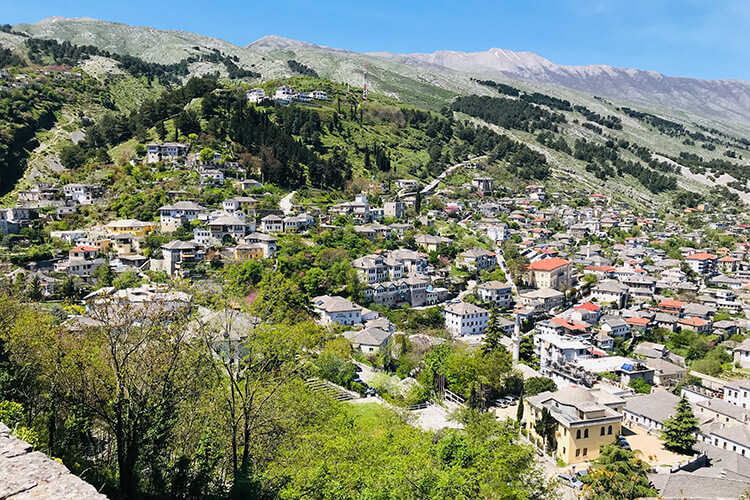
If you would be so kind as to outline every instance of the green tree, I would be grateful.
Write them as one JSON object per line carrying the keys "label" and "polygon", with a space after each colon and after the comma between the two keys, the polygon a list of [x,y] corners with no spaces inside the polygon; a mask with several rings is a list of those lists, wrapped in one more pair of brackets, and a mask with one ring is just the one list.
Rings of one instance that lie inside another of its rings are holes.
{"label": "green tree", "polygon": [[535,432],[545,441],[547,450],[553,450],[556,446],[556,440],[555,435],[557,428],[557,422],[551,414],[549,410],[545,407],[542,411],[540,418],[535,422],[534,427]]}
{"label": "green tree", "polygon": [[525,380],[524,385],[524,393],[528,396],[535,396],[543,392],[548,391],[553,392],[557,390],[557,387],[552,379],[540,376],[538,377],[531,377]]}
{"label": "green tree", "polygon": [[94,275],[97,279],[97,285],[99,288],[113,286],[115,276],[114,272],[109,264],[109,260],[105,260],[105,263],[100,266],[94,271]]}
{"label": "green tree", "polygon": [[648,476],[650,465],[637,457],[633,451],[623,449],[614,444],[603,446],[599,457],[592,464],[592,472],[582,478],[585,498],[596,500],[631,500],[647,497],[656,497],[659,493],[651,486]]}
{"label": "green tree", "polygon": [[693,412],[690,402],[683,396],[675,408],[675,414],[673,418],[665,419],[661,438],[664,442],[665,448],[681,453],[689,454],[693,454],[693,447],[698,439],[693,435],[699,431],[698,421]]}
{"label": "green tree", "polygon": [[652,387],[641,378],[635,378],[631,379],[628,385],[631,388],[637,393],[642,394],[650,394]]}
{"label": "green tree", "polygon": [[124,289],[137,287],[142,283],[135,270],[129,269],[122,273],[113,280],[112,285],[119,290]]}
{"label": "green tree", "polygon": [[41,301],[43,297],[40,279],[38,275],[34,274],[28,284],[26,292],[29,299],[33,301]]}
{"label": "green tree", "polygon": [[499,348],[504,348],[500,341],[504,337],[503,333],[499,326],[497,318],[497,310],[493,307],[491,310],[488,325],[485,331],[484,342],[482,349],[485,354],[487,354]]}

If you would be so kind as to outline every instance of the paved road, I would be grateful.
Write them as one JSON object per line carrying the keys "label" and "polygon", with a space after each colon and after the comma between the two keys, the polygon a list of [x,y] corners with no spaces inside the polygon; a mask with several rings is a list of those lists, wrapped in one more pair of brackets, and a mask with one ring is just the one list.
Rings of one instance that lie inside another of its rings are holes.
{"label": "paved road", "polygon": [[281,199],[279,203],[279,208],[283,211],[284,215],[289,215],[293,212],[292,207],[293,207],[292,200],[293,197],[296,193],[296,191],[292,191],[291,193]]}
{"label": "paved road", "polygon": [[473,162],[477,160],[483,159],[487,157],[487,155],[483,155],[465,161],[454,165],[449,167],[445,170],[434,180],[428,184],[421,190],[421,194],[425,195],[432,193],[439,183],[446,177],[456,168]]}

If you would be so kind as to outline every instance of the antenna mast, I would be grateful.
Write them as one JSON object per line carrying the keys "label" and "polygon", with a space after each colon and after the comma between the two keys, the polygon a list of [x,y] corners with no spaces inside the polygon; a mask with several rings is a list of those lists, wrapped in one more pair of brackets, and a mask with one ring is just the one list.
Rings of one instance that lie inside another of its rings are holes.
{"label": "antenna mast", "polygon": [[363,91],[363,95],[362,93],[363,100],[367,100],[368,95],[367,76],[367,64],[365,61],[364,66],[364,71],[363,76],[364,80]]}

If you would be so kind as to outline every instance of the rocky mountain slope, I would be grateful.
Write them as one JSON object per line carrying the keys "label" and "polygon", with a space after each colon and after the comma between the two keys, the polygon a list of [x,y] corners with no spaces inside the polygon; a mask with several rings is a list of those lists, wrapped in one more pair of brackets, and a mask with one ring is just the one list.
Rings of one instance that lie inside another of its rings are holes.
{"label": "rocky mountain slope", "polygon": [[[51,17],[35,23],[14,26],[14,30],[34,37],[55,39],[81,45],[90,44],[104,50],[132,55],[149,62],[174,63],[213,49],[237,58],[240,65],[261,73],[265,79],[292,76],[286,61],[292,57],[315,69],[320,76],[359,87],[362,82],[362,65],[366,60],[370,69],[370,86],[375,90],[407,102],[437,107],[448,102],[457,94],[487,93],[470,79],[480,76],[532,87],[555,93],[574,91],[647,107],[673,117],[681,115],[690,120],[710,119],[750,126],[750,83],[739,80],[705,80],[670,77],[654,72],[598,65],[582,66],[561,66],[530,52],[515,52],[494,48],[484,52],[468,53],[452,51],[439,51],[432,54],[393,54],[384,52],[364,54],[269,35],[243,48],[223,40],[182,31],[160,30],[84,18]],[[213,69],[197,63],[190,67],[196,74]],[[0,44],[11,45],[19,42],[2,33]]]}
{"label": "rocky mountain slope", "polygon": [[372,55],[405,64],[482,75],[486,77],[502,77],[551,84],[624,101],[636,102],[648,106],[670,106],[710,116],[746,122],[750,121],[750,83],[740,80],[706,80],[671,77],[652,71],[618,68],[605,65],[570,66],[558,65],[531,52],[514,52],[497,48],[482,52],[468,53],[452,51],[440,51],[430,54],[405,54],[377,53]]}

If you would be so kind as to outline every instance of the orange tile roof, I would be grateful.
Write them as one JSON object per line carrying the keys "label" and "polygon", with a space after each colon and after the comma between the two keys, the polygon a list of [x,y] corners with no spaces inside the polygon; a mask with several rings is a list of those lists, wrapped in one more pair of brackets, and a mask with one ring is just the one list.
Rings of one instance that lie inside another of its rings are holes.
{"label": "orange tile roof", "polygon": [[708,322],[698,317],[694,317],[692,318],[684,318],[679,320],[680,323],[693,326],[699,327],[708,325]]}
{"label": "orange tile roof", "polygon": [[677,308],[679,309],[683,307],[683,303],[680,301],[672,299],[669,299],[662,301],[659,303],[659,307],[662,308]]}
{"label": "orange tile roof", "polygon": [[78,246],[70,250],[70,252],[95,252],[99,250],[95,247],[87,246]]}
{"label": "orange tile roof", "polygon": [[601,307],[597,305],[590,302],[588,302],[581,305],[575,307],[575,309],[583,309],[587,310],[591,312],[595,312],[601,309]]}
{"label": "orange tile roof", "polygon": [[644,326],[648,325],[651,322],[647,318],[633,317],[625,319],[627,323],[635,325]]}
{"label": "orange tile roof", "polygon": [[531,263],[528,267],[529,270],[538,271],[551,271],[559,268],[565,265],[571,264],[571,262],[567,260],[559,258],[550,258]]}
{"label": "orange tile roof", "polygon": [[717,258],[715,255],[704,252],[702,253],[694,254],[686,257],[686,260],[698,260],[703,261],[708,260],[712,260]]}
{"label": "orange tile roof", "polygon": [[570,321],[566,320],[563,318],[553,318],[549,321],[558,324],[569,330],[582,330],[584,331],[588,329],[588,326]]}

